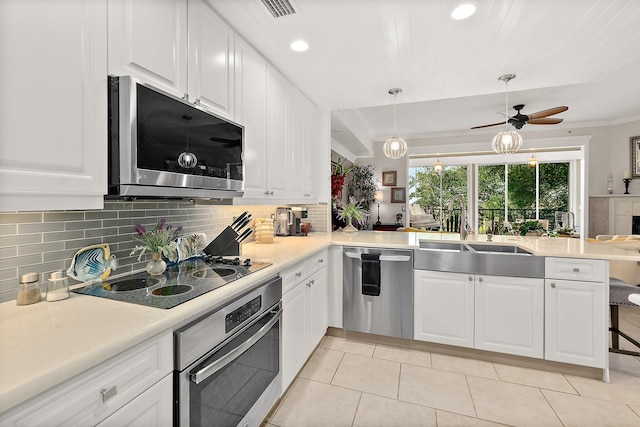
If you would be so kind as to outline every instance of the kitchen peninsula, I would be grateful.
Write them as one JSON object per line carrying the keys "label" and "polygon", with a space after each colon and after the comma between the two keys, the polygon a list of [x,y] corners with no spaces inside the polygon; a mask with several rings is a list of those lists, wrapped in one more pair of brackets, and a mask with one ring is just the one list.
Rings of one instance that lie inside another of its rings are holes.
{"label": "kitchen peninsula", "polygon": [[[0,305],[0,333],[3,350],[0,354],[0,413],[22,404],[51,388],[55,387],[90,369],[105,363],[119,354],[156,336],[172,331],[205,314],[215,310],[238,295],[246,292],[265,280],[297,265],[317,252],[329,248],[328,324],[337,328],[341,327],[341,311],[342,279],[341,264],[342,246],[355,246],[419,250],[420,240],[439,242],[460,242],[459,235],[443,233],[418,233],[362,231],[354,234],[335,232],[331,234],[310,233],[308,237],[276,238],[274,244],[250,243],[242,246],[242,256],[273,264],[256,273],[168,310],[146,307],[83,295],[73,294],[70,299],[54,303],[40,303],[28,306],[16,306],[13,300]],[[512,244],[538,255],[555,259],[603,261],[607,273],[609,260],[639,262],[640,254],[577,239],[537,238],[510,236],[495,236],[493,242],[486,242],[486,236],[472,235],[467,243]],[[603,316],[608,310],[608,301],[603,301],[599,309]],[[607,324],[600,324],[601,333],[606,333]],[[606,378],[608,362],[603,366]]]}

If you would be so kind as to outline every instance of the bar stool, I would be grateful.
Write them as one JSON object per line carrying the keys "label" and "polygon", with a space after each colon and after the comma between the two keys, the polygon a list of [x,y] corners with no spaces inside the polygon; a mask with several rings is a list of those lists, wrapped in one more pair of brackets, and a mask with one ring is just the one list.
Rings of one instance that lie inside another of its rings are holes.
{"label": "bar stool", "polygon": [[609,330],[612,334],[612,345],[609,350],[611,352],[625,354],[635,356],[640,356],[640,352],[620,349],[619,344],[619,337],[621,336],[640,349],[640,343],[625,333],[619,330],[619,306],[621,305],[637,307],[632,301],[636,298],[631,296],[636,295],[639,288],[628,284],[616,278],[610,278],[610,306],[611,326]]}

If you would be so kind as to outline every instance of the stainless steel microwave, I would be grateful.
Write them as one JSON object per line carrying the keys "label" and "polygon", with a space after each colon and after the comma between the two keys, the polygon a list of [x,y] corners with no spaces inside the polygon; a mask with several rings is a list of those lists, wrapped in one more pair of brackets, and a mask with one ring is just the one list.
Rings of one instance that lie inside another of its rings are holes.
{"label": "stainless steel microwave", "polygon": [[128,76],[109,77],[109,197],[140,198],[192,198],[227,199],[243,195],[244,171],[243,159],[244,143],[244,130],[242,126],[217,116],[187,101],[168,94]]}

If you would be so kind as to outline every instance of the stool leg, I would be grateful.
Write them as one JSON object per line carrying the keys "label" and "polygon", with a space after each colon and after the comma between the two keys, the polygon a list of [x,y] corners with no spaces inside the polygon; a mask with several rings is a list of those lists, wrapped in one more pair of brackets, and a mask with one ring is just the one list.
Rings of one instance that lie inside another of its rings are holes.
{"label": "stool leg", "polygon": [[618,305],[610,305],[611,326],[610,330],[612,333],[612,348],[619,349],[619,320]]}

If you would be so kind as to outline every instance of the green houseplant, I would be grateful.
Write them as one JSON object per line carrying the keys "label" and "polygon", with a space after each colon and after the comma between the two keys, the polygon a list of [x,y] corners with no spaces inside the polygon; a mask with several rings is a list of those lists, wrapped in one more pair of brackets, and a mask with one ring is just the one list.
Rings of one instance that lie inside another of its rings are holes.
{"label": "green houseplant", "polygon": [[525,236],[529,233],[534,233],[537,235],[541,235],[545,232],[545,228],[540,222],[536,221],[525,221],[520,223],[518,228],[520,236]]}
{"label": "green houseplant", "polygon": [[[350,171],[347,187],[347,193],[348,197],[359,201],[359,205],[362,211],[366,213],[371,213],[371,208],[375,202],[375,193],[377,189],[373,171],[374,167],[373,165],[353,165]],[[363,219],[360,225],[365,225],[368,216]]]}
{"label": "green houseplant", "polygon": [[348,203],[344,204],[338,208],[338,218],[344,220],[347,224],[343,229],[344,232],[357,232],[357,228],[353,226],[352,221],[355,219],[358,224],[362,225],[365,221],[365,212],[361,206],[361,202],[357,201],[354,197],[349,197]]}

